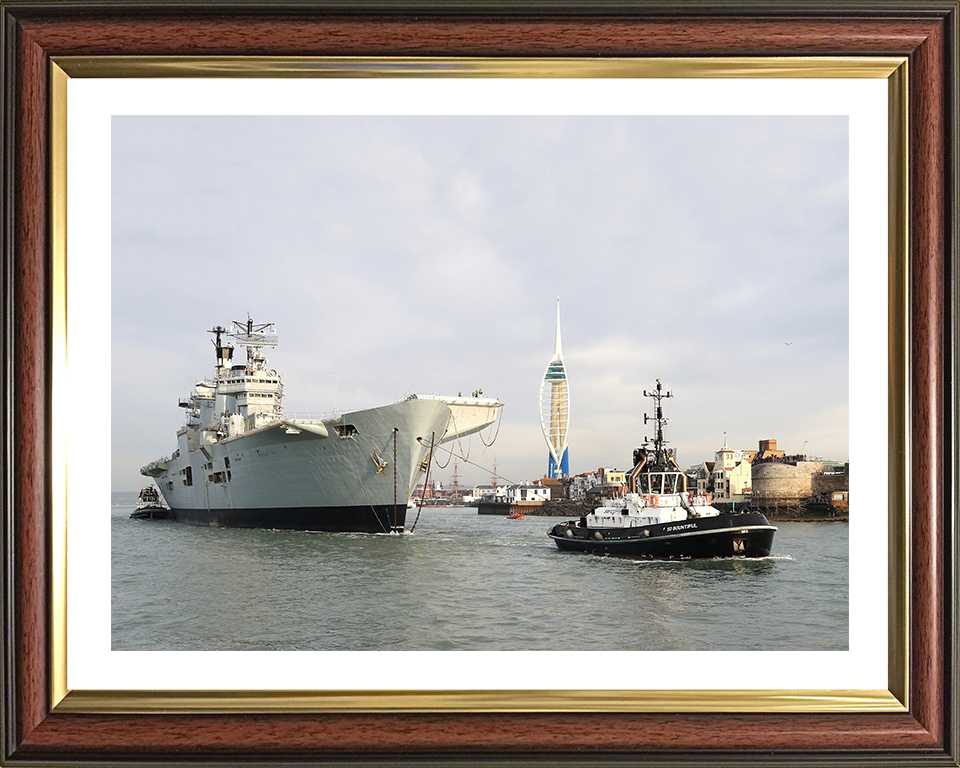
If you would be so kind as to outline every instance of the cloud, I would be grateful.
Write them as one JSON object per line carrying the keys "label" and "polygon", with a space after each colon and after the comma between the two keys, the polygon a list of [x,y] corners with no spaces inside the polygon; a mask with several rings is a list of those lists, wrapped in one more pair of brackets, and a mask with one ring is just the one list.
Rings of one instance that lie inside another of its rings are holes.
{"label": "cloud", "polygon": [[[540,378],[553,351],[556,296],[562,299],[564,349],[571,386],[571,468],[577,471],[626,462],[642,431],[643,391],[659,376],[677,389],[671,437],[685,461],[711,458],[726,430],[746,447],[767,436],[839,459],[846,455],[848,324],[847,122],[843,117],[274,117],[114,117],[112,282],[114,489],[138,488],[136,467],[174,448],[178,397],[214,368],[206,329],[247,317],[276,322],[281,344],[269,358],[285,378],[288,403],[299,411],[333,410],[333,374],[342,375],[336,396],[339,410],[384,404],[412,390],[452,394],[481,387],[506,403],[500,436],[483,461],[495,456],[504,477],[539,478],[547,466],[537,407]],[[137,386],[130,372],[147,359],[164,372]]]}

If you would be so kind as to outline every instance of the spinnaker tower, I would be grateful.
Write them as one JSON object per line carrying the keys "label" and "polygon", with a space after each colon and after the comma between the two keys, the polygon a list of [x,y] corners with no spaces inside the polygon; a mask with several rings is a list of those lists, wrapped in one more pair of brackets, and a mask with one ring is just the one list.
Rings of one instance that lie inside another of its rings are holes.
{"label": "spinnaker tower", "polygon": [[546,368],[540,390],[540,412],[542,431],[548,447],[548,477],[553,478],[569,477],[568,437],[569,417],[569,398],[567,378],[562,353],[560,319],[560,301],[558,296],[557,304],[556,345],[554,354]]}

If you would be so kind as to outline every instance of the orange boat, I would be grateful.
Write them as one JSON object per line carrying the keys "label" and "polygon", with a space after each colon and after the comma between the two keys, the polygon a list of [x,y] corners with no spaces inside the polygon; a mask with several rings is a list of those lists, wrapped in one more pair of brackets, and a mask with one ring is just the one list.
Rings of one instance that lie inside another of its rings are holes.
{"label": "orange boat", "polygon": [[524,519],[524,514],[519,512],[511,512],[507,517],[507,519],[513,519],[515,520]]}

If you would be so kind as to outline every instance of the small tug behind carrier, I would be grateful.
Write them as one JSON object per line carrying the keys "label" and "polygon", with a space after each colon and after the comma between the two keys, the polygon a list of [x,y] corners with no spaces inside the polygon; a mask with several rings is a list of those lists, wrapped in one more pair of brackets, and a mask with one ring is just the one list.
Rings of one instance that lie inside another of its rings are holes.
{"label": "small tug behind carrier", "polygon": [[135,510],[130,516],[131,519],[147,520],[162,519],[168,519],[169,515],[169,510],[163,503],[155,486],[149,486],[142,489],[139,495]]}
{"label": "small tug behind carrier", "polygon": [[687,492],[686,477],[675,460],[674,452],[665,448],[663,428],[667,421],[663,416],[661,400],[673,394],[664,391],[658,378],[655,391],[643,394],[655,401],[655,416],[644,415],[644,423],[655,421],[656,429],[652,450],[647,444],[634,451],[634,465],[627,478],[627,491],[622,497],[607,500],[604,505],[578,520],[555,525],[548,533],[560,549],[640,559],[706,559],[736,557],[764,557],[769,556],[776,527],[772,526],[763,514],[748,511],[724,513],[710,505],[710,497]]}

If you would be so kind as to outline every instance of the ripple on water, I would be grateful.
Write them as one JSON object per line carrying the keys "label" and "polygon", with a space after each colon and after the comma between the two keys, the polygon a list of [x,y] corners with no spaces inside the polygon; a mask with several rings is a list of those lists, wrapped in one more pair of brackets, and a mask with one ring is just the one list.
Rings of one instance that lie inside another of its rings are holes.
{"label": "ripple on water", "polygon": [[160,521],[149,523],[128,520],[123,511],[114,510],[112,536],[112,646],[118,650],[581,650],[585,644],[627,650],[844,650],[848,641],[847,526],[781,524],[773,554],[767,558],[696,561],[626,560],[559,551],[546,535],[550,520],[511,521],[458,510],[425,510],[414,534],[337,534],[201,528]]}

